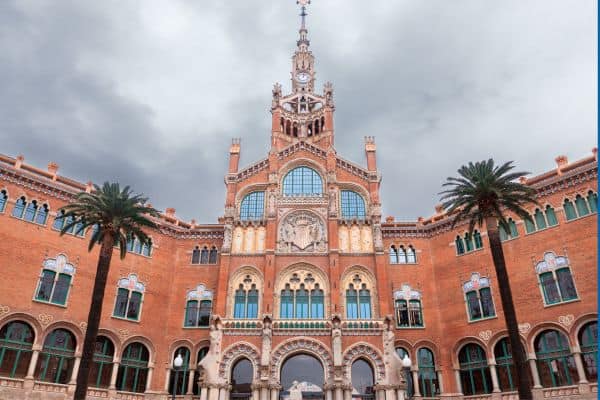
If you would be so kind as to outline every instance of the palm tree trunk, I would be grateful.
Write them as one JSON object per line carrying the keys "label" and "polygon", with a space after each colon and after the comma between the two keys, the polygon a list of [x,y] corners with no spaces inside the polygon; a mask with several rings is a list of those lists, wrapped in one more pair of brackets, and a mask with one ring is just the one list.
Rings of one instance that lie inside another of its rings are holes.
{"label": "palm tree trunk", "polygon": [[90,368],[93,361],[96,339],[99,327],[106,283],[113,251],[114,241],[113,235],[105,234],[101,247],[97,266],[97,270],[92,295],[92,299],[89,312],[81,360],[77,376],[74,400],[85,400],[87,395]]}
{"label": "palm tree trunk", "polygon": [[496,219],[487,217],[485,222],[490,246],[497,277],[506,326],[508,331],[512,357],[515,367],[518,383],[518,392],[520,400],[532,400],[531,385],[525,351],[520,338],[512,294],[507,273],[503,251]]}

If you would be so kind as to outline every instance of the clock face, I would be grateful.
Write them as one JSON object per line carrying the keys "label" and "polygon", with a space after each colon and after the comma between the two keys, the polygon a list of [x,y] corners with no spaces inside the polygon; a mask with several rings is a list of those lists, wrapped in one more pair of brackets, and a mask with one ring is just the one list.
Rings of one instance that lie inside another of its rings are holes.
{"label": "clock face", "polygon": [[305,83],[309,81],[310,79],[310,75],[307,73],[305,72],[301,72],[296,75],[296,80],[300,83]]}

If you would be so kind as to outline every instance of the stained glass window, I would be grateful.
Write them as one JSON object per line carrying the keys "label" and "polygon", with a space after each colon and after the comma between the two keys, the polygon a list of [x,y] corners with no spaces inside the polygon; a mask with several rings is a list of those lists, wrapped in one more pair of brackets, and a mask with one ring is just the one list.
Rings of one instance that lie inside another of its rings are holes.
{"label": "stained glass window", "polygon": [[298,167],[290,171],[283,179],[283,194],[286,196],[310,196],[321,195],[323,192],[323,184],[322,179],[316,171],[308,167],[301,166],[303,167]]}
{"label": "stained glass window", "polygon": [[34,334],[32,329],[27,323],[19,321],[13,321],[4,325],[0,331],[0,375],[12,378],[25,378],[32,353],[32,347],[34,340]]}
{"label": "stained glass window", "polygon": [[538,335],[534,343],[536,354],[539,375],[543,387],[553,387],[571,385],[577,383],[574,379],[577,375],[577,369],[573,357],[570,352],[568,340],[564,334],[555,330],[546,330]]}
{"label": "stained glass window", "polygon": [[43,348],[38,360],[36,371],[36,375],[38,380],[55,383],[67,384],[71,377],[72,370],[74,363],[74,355],[76,344],[74,335],[70,332],[64,329],[56,329],[46,337]]}
{"label": "stained glass window", "polygon": [[253,192],[245,196],[242,201],[240,205],[240,220],[259,220],[263,218],[264,214],[264,191],[260,191],[258,192]]}
{"label": "stained glass window", "polygon": [[597,382],[597,365],[598,343],[598,326],[597,321],[592,321],[582,327],[578,336],[581,349],[581,354],[587,380],[590,382]]}

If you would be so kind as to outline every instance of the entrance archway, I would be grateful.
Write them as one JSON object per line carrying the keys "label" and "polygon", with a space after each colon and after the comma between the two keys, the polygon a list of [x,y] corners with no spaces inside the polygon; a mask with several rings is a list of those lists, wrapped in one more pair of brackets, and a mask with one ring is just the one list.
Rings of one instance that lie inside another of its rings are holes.
{"label": "entrance archway", "polygon": [[253,367],[251,362],[246,358],[240,358],[234,365],[231,371],[231,375],[230,379],[231,385],[231,390],[230,399],[241,400],[250,400],[252,397],[252,389],[251,387],[253,379]]}
{"label": "entrance archway", "polygon": [[300,353],[287,358],[283,363],[280,374],[281,387],[280,400],[323,399],[324,371],[323,365],[316,357],[304,353]]}
{"label": "entrance archway", "polygon": [[360,357],[352,363],[351,370],[352,396],[353,399],[362,400],[373,400],[375,397],[375,392],[373,388],[375,382],[373,369],[370,363]]}

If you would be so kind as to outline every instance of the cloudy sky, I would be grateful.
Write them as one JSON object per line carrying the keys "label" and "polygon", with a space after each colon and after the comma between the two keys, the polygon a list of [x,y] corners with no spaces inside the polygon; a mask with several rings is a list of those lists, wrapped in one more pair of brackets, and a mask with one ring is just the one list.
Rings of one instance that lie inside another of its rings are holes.
{"label": "cloudy sky", "polygon": [[[0,154],[25,156],[26,162],[44,168],[50,160],[60,164],[60,174],[84,181],[116,180],[148,195],[156,208],[175,207],[179,217],[212,224],[223,213],[224,181],[230,137],[241,137],[243,166],[265,156],[269,145],[271,87],[277,80],[289,88],[289,72],[299,23],[298,8],[294,0],[43,1],[7,0],[0,2]],[[554,167],[554,157],[563,153],[573,160],[589,155],[596,144],[597,111],[597,6],[595,0],[561,1],[419,1],[312,0],[307,21],[312,49],[317,59],[318,87],[326,80],[334,82],[336,106],[336,150],[343,157],[364,165],[363,135],[374,135],[377,141],[384,213],[405,221],[432,214],[442,182],[465,162],[492,157],[499,161],[515,160],[520,169],[538,173]]]}

